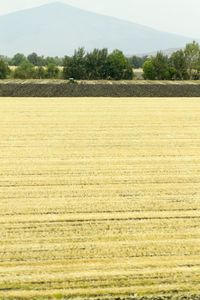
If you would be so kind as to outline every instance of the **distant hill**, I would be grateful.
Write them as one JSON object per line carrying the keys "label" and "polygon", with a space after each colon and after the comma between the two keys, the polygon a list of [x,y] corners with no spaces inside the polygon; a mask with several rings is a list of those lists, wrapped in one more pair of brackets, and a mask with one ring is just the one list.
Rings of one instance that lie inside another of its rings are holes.
{"label": "distant hill", "polygon": [[[183,48],[177,48],[163,49],[162,52],[164,55],[170,56],[175,52],[182,49],[182,50],[186,47],[181,47]],[[158,51],[154,51],[154,52],[144,54],[143,52],[143,54],[139,54],[139,56],[150,56],[148,57],[152,56],[156,56],[157,52]]]}
{"label": "distant hill", "polygon": [[12,55],[17,52],[28,54],[34,51],[40,54],[46,55],[61,56],[68,54],[72,54],[75,49],[82,46],[89,50],[96,48],[101,48],[105,47],[111,50],[118,48],[122,50],[128,55],[143,53],[150,53],[159,50],[171,48],[179,48],[184,46],[188,42],[193,39],[160,31],[144,26],[114,18],[82,10],[62,3],[57,2],[38,7],[13,13],[0,17],[0,54],[8,55]]}

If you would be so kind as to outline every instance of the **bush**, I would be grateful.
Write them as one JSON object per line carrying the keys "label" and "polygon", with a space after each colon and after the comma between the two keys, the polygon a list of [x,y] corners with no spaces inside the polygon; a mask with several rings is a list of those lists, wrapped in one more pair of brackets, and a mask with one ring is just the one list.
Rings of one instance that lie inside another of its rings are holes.
{"label": "bush", "polygon": [[10,65],[15,66],[19,66],[23,63],[27,61],[27,59],[24,54],[18,53],[17,54],[16,53],[12,59],[11,58]]}
{"label": "bush", "polygon": [[48,65],[46,71],[46,78],[52,78],[54,79],[59,77],[59,74],[60,72],[58,67],[52,63],[51,63],[49,64]]}
{"label": "bush", "polygon": [[20,66],[15,69],[14,74],[14,78],[21,79],[31,79],[36,77],[36,73],[33,65],[27,61],[24,61]]}
{"label": "bush", "polygon": [[154,57],[149,58],[144,64],[143,67],[144,77],[145,79],[154,80],[168,80],[172,78],[172,69],[169,62],[169,58],[162,53],[163,52],[158,52],[156,56]]}
{"label": "bush", "polygon": [[40,66],[40,67],[35,68],[34,74],[35,72],[35,77],[33,78],[40,79],[45,79],[46,77],[46,71],[44,67]]}
{"label": "bush", "polygon": [[107,78],[113,79],[116,80],[127,79],[125,80],[131,79],[129,80],[133,79],[133,72],[131,64],[128,61],[122,52],[118,50],[114,50],[108,57],[106,67]]}
{"label": "bush", "polygon": [[4,60],[0,59],[0,79],[6,79],[9,73],[9,69],[7,64]]}
{"label": "bush", "polygon": [[144,79],[155,80],[156,78],[156,72],[152,59],[149,59],[144,63],[143,68],[143,73]]}

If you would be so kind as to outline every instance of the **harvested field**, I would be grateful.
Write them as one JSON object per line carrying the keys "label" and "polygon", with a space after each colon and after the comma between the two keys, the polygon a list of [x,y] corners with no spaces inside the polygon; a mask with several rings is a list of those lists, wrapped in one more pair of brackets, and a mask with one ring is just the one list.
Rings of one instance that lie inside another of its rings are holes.
{"label": "harvested field", "polygon": [[0,98],[0,299],[48,299],[104,297],[113,298],[133,295],[142,296],[187,296],[200,294],[200,98],[172,98],[168,99],[94,98],[50,98],[22,98]]}

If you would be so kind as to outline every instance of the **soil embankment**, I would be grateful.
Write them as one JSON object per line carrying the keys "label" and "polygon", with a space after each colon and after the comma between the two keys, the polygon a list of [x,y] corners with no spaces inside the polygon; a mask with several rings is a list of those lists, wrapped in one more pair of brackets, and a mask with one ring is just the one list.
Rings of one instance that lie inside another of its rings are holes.
{"label": "soil embankment", "polygon": [[69,83],[68,81],[60,80],[28,80],[24,81],[20,80],[5,80],[0,82],[0,97],[200,97],[200,81],[182,81],[178,82],[160,81],[115,81],[117,82],[109,81],[79,81],[75,83]]}

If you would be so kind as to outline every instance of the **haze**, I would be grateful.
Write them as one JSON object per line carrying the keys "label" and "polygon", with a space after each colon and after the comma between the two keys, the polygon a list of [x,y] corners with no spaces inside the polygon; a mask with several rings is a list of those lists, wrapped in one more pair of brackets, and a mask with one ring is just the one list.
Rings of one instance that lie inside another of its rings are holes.
{"label": "haze", "polygon": [[[88,10],[116,17],[152,27],[161,30],[169,32],[176,33],[195,38],[200,38],[200,0],[122,0],[103,0],[99,1],[89,0],[63,0],[62,2]],[[28,8],[44,4],[54,2],[50,0],[0,0],[0,14],[2,15],[14,11]]]}

